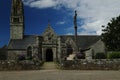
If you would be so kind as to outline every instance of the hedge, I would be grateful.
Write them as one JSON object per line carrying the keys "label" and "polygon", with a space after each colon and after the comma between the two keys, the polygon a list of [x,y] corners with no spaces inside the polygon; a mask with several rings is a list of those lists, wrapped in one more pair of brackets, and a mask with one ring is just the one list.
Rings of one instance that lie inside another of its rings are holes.
{"label": "hedge", "polygon": [[108,53],[108,58],[111,59],[119,59],[120,57],[120,52],[110,52],[112,53]]}

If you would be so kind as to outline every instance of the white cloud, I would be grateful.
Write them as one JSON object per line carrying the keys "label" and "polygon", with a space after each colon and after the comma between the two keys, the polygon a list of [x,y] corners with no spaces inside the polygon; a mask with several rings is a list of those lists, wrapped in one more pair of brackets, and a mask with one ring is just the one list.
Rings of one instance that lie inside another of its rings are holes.
{"label": "white cloud", "polygon": [[68,33],[65,35],[73,35],[73,33]]}
{"label": "white cloud", "polygon": [[66,23],[65,21],[60,21],[56,24],[58,25],[62,25]]}
{"label": "white cloud", "polygon": [[[31,7],[44,8],[53,7],[54,9],[58,9],[62,6],[66,7],[67,8],[73,10],[71,11],[77,10],[78,15],[78,19],[80,18],[84,19],[84,24],[78,28],[78,33],[81,34],[79,33],[84,34],[82,33],[87,34],[101,34],[101,28],[102,30],[101,26],[104,25],[106,25],[110,20],[113,17],[115,17],[119,15],[120,13],[120,0],[22,0],[26,3],[25,4],[30,6]],[[79,30],[81,29],[84,31]]]}
{"label": "white cloud", "polygon": [[59,3],[59,1],[57,0],[23,0],[24,4],[30,6],[30,7],[43,8],[56,7]]}

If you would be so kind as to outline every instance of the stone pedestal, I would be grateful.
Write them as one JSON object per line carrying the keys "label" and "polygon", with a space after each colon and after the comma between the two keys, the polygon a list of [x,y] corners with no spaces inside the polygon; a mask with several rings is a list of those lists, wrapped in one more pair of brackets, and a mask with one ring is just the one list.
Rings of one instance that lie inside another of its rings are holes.
{"label": "stone pedestal", "polygon": [[89,61],[93,59],[92,58],[91,49],[85,52],[85,59]]}

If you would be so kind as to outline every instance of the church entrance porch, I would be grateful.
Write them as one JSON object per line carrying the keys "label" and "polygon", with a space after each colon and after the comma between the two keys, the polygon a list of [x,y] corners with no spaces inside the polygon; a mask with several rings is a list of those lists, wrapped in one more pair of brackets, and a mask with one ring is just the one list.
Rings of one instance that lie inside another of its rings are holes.
{"label": "church entrance porch", "polygon": [[57,57],[56,51],[56,47],[42,47],[42,61],[47,62],[52,62],[56,61],[56,55]]}
{"label": "church entrance porch", "polygon": [[46,52],[46,62],[52,62],[53,60],[53,53],[52,49],[47,49]]}

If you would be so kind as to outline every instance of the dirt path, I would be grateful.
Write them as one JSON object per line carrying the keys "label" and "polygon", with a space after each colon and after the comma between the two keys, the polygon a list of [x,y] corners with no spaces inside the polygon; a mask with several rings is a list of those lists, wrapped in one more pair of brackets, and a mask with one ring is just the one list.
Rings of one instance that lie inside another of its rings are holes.
{"label": "dirt path", "polygon": [[0,80],[120,80],[120,71],[77,71],[73,70],[75,71],[69,70],[40,70],[38,71],[18,71],[4,72],[0,72]]}

